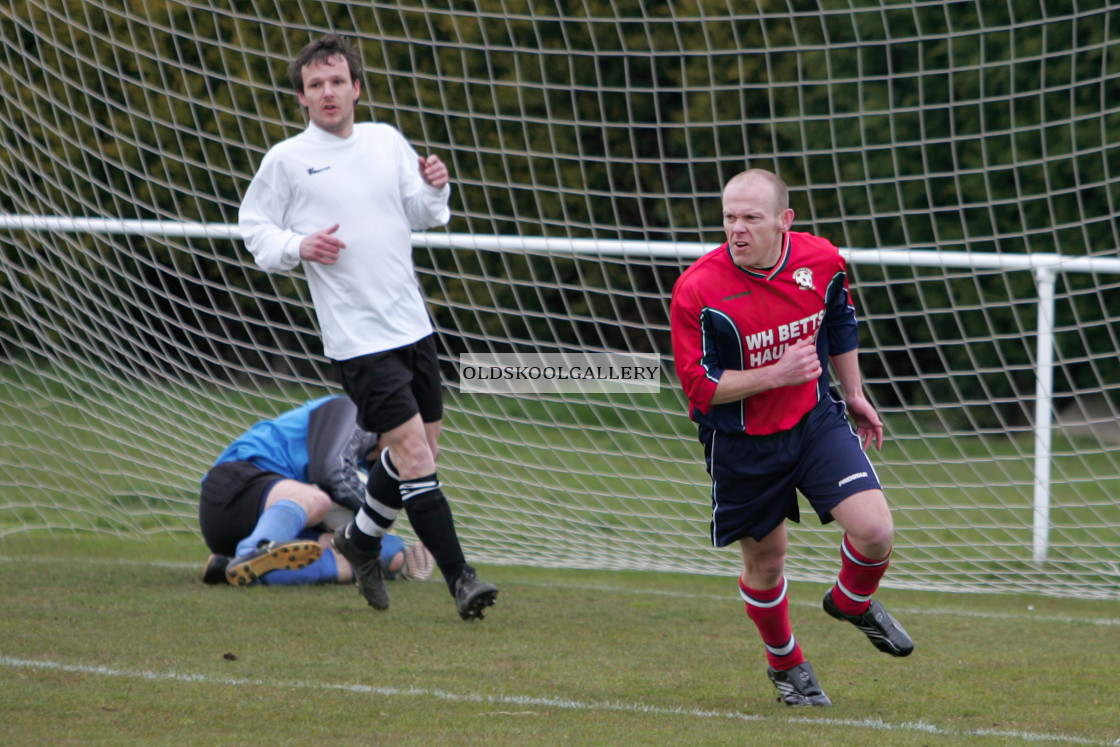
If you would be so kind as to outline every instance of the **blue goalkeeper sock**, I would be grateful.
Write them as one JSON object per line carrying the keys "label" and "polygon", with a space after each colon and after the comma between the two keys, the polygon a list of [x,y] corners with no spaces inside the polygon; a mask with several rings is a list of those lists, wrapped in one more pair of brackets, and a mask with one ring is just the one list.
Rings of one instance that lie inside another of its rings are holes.
{"label": "blue goalkeeper sock", "polygon": [[335,553],[329,549],[325,549],[321,557],[317,560],[304,568],[296,570],[277,570],[266,573],[260,577],[260,582],[265,585],[298,585],[332,583],[338,581],[338,573]]}
{"label": "blue goalkeeper sock", "polygon": [[255,550],[262,540],[281,542],[295,539],[305,525],[307,518],[306,511],[298,504],[289,500],[281,500],[268,508],[261,514],[252,533],[238,544],[236,550],[237,557],[244,556]]}
{"label": "blue goalkeeper sock", "polygon": [[381,559],[386,571],[391,561],[396,554],[404,549],[404,541],[399,535],[393,534],[387,534],[382,537]]}

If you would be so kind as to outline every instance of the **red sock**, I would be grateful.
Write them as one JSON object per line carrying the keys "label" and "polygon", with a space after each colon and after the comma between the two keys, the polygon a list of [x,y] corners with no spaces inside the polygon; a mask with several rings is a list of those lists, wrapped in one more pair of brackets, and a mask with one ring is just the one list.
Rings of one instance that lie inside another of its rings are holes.
{"label": "red sock", "polygon": [[848,615],[860,615],[868,609],[872,595],[877,589],[888,567],[890,555],[882,559],[876,560],[867,558],[855,551],[845,533],[841,548],[841,567],[837,581],[832,590],[832,600],[841,612]]}
{"label": "red sock", "polygon": [[745,586],[740,578],[739,584],[741,596],[746,606],[746,612],[756,626],[765,645],[768,663],[775,670],[789,669],[805,661],[803,654],[793,634],[788,612],[788,603],[787,596],[788,584],[784,578],[778,587],[768,590],[754,590]]}

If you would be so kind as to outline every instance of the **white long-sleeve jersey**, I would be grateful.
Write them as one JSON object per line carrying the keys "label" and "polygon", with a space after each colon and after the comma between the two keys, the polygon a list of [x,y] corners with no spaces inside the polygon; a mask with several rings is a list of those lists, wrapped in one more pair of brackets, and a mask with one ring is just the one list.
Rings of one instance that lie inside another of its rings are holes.
{"label": "white long-sleeve jersey", "polygon": [[344,139],[311,125],[305,131],[273,146],[266,154],[243,199],[239,215],[239,229],[258,266],[268,272],[289,270],[300,264],[299,247],[304,236],[339,224],[334,235],[346,244],[335,264],[303,262],[327,357],[338,361],[410,344],[432,333],[431,321],[416,278],[410,232],[448,223],[450,184],[438,190],[426,184],[419,173],[418,154],[396,128],[382,123],[357,123],[350,136]]}

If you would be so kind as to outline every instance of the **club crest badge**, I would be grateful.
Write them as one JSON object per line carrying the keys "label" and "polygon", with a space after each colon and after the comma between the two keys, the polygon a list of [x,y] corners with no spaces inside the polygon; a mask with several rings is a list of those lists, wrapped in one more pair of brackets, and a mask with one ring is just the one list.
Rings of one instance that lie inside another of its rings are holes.
{"label": "club crest badge", "polygon": [[813,277],[812,272],[809,268],[803,267],[795,270],[792,274],[793,279],[799,288],[807,290],[813,289]]}

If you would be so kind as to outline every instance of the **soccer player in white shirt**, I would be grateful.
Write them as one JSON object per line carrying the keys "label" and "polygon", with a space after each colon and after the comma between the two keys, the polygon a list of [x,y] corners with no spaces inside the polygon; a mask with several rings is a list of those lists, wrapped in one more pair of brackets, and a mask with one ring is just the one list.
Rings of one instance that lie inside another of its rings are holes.
{"label": "soccer player in white shirt", "polygon": [[355,123],[355,105],[361,94],[361,63],[357,53],[344,38],[332,33],[305,46],[289,66],[290,79],[311,121],[306,130],[270,148],[243,198],[239,218],[241,233],[258,266],[267,271],[284,271],[303,263],[327,357],[335,362],[343,388],[358,408],[358,422],[366,431],[379,433],[386,448],[371,471],[364,505],[353,521],[337,531],[332,544],[354,567],[359,590],[375,610],[389,607],[379,546],[402,509],[406,511],[413,530],[434,556],[463,619],[481,618],[498,594],[497,587],[481,581],[463,556],[449,505],[441,489],[435,464],[442,416],[442,391],[433,327],[415,275],[410,232],[448,223],[450,182],[447,167],[436,154],[421,158],[398,130],[384,123]]}

